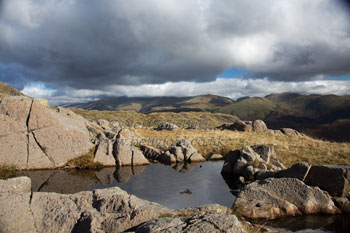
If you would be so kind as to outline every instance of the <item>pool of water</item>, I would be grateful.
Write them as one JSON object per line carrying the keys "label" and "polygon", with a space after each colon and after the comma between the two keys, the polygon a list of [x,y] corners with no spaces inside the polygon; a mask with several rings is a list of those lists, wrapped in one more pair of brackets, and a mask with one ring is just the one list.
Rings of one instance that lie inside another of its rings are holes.
{"label": "pool of water", "polygon": [[99,171],[46,170],[42,171],[28,171],[19,173],[18,175],[26,175],[32,178],[32,187],[33,191],[39,191],[63,193],[74,193],[82,191],[112,187],[117,186],[131,194],[133,194],[140,198],[161,204],[170,208],[176,209],[216,203],[225,206],[230,207],[234,204],[235,197],[231,194],[230,189],[226,184],[220,173],[223,162],[220,161],[216,162],[197,163],[187,164],[180,164],[176,166],[166,166],[159,164],[152,164],[148,166],[143,166],[115,168],[105,168]]}
{"label": "pool of water", "polygon": [[[223,162],[219,161],[217,162],[212,162],[185,164],[180,164],[172,166],[167,166],[159,164],[152,164],[148,166],[125,167],[119,168],[106,168],[96,171],[56,170],[28,171],[18,172],[18,176],[24,175],[29,176],[32,180],[32,191],[56,192],[65,194],[91,190],[118,186],[129,193],[143,199],[158,203],[173,209],[177,209],[198,206],[208,204],[220,204],[224,206],[231,207],[236,199],[231,190],[236,189],[236,185],[232,185],[228,186],[220,173]],[[307,216],[283,218],[272,221],[260,222],[266,226],[270,226],[283,232],[333,232],[337,233],[350,232],[350,215],[337,215],[335,216]]]}

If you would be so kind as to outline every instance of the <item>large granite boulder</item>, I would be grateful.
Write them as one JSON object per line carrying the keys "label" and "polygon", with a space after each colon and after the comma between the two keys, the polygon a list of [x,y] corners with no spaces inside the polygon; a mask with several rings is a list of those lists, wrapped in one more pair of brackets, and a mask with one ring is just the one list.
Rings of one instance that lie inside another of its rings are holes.
{"label": "large granite boulder", "polygon": [[133,140],[137,140],[133,134],[128,130],[121,130],[119,133],[113,146],[113,154],[115,159],[118,166],[139,165],[147,165],[151,163],[145,158],[145,157],[140,149],[134,145],[133,144]]}
{"label": "large granite boulder", "polygon": [[95,163],[99,163],[103,165],[104,166],[116,166],[116,161],[113,154],[113,146],[114,142],[112,140],[108,139],[103,139],[99,141],[99,142],[96,149],[94,160]]}
{"label": "large granite boulder", "polygon": [[238,196],[234,204],[234,208],[238,210],[243,216],[250,218],[257,218],[272,219],[284,216],[292,216],[306,214],[336,214],[341,212],[335,205],[330,196],[317,187],[309,187],[299,180],[294,178],[282,178],[278,179],[272,178],[267,180],[253,182],[245,187]]}
{"label": "large granite boulder", "polygon": [[42,101],[29,98],[24,96],[18,97],[8,97],[0,100],[0,143],[2,147],[0,151],[0,164],[14,165],[19,169],[38,169],[60,167],[65,165],[69,160],[87,153],[93,146],[90,140],[89,133],[85,125],[85,120],[81,117],[71,112],[61,112],[59,107],[56,111],[41,104]]}
{"label": "large granite boulder", "polygon": [[252,146],[246,146],[239,150],[232,151],[227,154],[223,166],[221,173],[226,176],[231,175],[242,176],[248,180],[253,180],[257,173],[261,171],[266,171],[268,166],[274,171],[280,169],[270,163],[273,161],[271,158],[275,154],[273,146],[263,145],[256,145]]}
{"label": "large granite boulder", "polygon": [[266,132],[268,129],[264,121],[260,120],[255,120],[255,122],[254,120],[252,124],[253,126],[253,131],[256,132]]}

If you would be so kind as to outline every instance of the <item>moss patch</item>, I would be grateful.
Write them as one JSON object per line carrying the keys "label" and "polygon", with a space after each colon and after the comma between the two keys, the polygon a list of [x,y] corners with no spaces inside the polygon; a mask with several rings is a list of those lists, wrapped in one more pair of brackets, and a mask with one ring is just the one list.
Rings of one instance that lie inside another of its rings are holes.
{"label": "moss patch", "polygon": [[96,147],[92,147],[89,152],[79,157],[72,159],[69,162],[68,160],[67,166],[70,167],[74,168],[78,170],[98,170],[103,168],[103,165],[99,163],[94,162],[94,156],[96,149]]}
{"label": "moss patch", "polygon": [[0,179],[8,179],[14,177],[15,177],[16,173],[16,168],[15,166],[11,166],[4,165],[0,166]]}

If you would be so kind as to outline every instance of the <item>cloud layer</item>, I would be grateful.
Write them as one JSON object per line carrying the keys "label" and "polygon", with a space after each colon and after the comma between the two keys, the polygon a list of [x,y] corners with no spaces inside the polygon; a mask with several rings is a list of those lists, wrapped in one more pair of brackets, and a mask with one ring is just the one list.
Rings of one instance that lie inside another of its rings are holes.
{"label": "cloud layer", "polygon": [[241,78],[231,79],[219,78],[214,81],[198,83],[194,82],[170,82],[162,84],[123,85],[112,85],[106,91],[77,89],[71,88],[66,88],[59,91],[48,91],[43,85],[34,85],[23,88],[22,92],[33,97],[39,97],[48,99],[52,105],[64,103],[85,102],[97,100],[102,97],[115,96],[127,96],[131,97],[140,96],[193,96],[198,95],[211,94],[229,97],[235,99],[246,96],[257,96],[262,97],[272,93],[289,92],[308,94],[334,94],[341,95],[350,94],[350,88],[349,81],[338,81],[324,80],[316,81],[294,82],[272,81],[265,79],[245,79]]}
{"label": "cloud layer", "polygon": [[220,1],[210,0],[127,0],[112,0],[108,1],[84,0],[3,0],[0,8],[0,79],[22,88],[27,82],[40,81],[54,88],[103,89],[111,85],[130,85],[188,81],[199,82],[213,81],[219,73],[232,67],[249,70],[249,78],[263,78],[288,81],[321,79],[327,76],[350,74],[350,23],[348,9],[340,1],[328,0],[264,0],[224,0]]}

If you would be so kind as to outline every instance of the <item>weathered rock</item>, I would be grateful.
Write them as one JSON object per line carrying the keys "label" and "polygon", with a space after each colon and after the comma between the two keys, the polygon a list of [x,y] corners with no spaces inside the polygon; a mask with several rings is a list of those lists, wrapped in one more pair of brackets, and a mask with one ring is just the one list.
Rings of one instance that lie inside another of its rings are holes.
{"label": "weathered rock", "polygon": [[176,143],[176,147],[180,147],[184,156],[184,160],[187,161],[193,153],[195,153],[198,151],[192,146],[191,142],[183,139],[181,140]]}
{"label": "weathered rock", "polygon": [[170,151],[168,151],[164,153],[160,156],[158,160],[163,163],[168,164],[176,162],[202,162],[207,160],[202,156],[202,155],[197,152],[197,149],[192,146],[191,142],[188,141],[184,139],[182,139],[176,143],[175,147],[171,148]]}
{"label": "weathered rock", "polygon": [[141,145],[141,149],[145,157],[149,160],[153,161],[158,160],[158,158],[162,153],[160,149],[145,145]]}
{"label": "weathered rock", "polygon": [[210,156],[210,160],[222,160],[225,158],[220,154],[213,154]]}
{"label": "weathered rock", "polygon": [[60,111],[61,108],[57,108],[56,111],[42,105],[40,100],[34,100],[24,96],[22,97],[10,97],[3,99],[0,104],[0,136],[0,143],[3,147],[0,151],[0,164],[7,164],[14,165],[19,169],[37,169],[58,167],[63,166],[71,159],[82,155],[86,153],[91,149],[93,145],[90,140],[89,133],[85,125],[85,120],[81,117],[67,111]]}
{"label": "weathered rock", "polygon": [[82,192],[75,194],[66,195],[54,193],[36,192],[31,195],[30,190],[30,178],[16,178],[5,181],[0,181],[1,192],[0,195],[0,221],[1,225],[0,232],[72,232],[121,232],[163,215],[169,215],[174,212],[158,204],[142,200],[116,187],[113,188]]}
{"label": "weathered rock", "polygon": [[273,146],[263,145],[254,145],[250,147],[254,150],[252,151],[257,152],[255,153],[259,154],[260,158],[263,160],[267,163],[271,162],[270,161],[271,156],[275,155],[274,147]]}
{"label": "weathered rock", "polygon": [[131,132],[126,130],[122,130],[118,135],[116,140],[113,146],[113,154],[115,159],[118,166],[139,165],[146,165],[151,163],[144,157],[144,156],[140,149],[133,145],[132,144],[132,140],[133,142],[134,138]]}
{"label": "weathered rock", "polygon": [[317,186],[326,191],[332,196],[345,197],[350,197],[350,165],[315,165],[311,167],[311,168],[305,180],[305,183],[312,186]]}
{"label": "weathered rock", "polygon": [[101,140],[98,145],[95,153],[94,162],[102,164],[104,166],[114,166],[116,165],[116,161],[113,154],[113,143],[112,141],[108,139],[103,139],[105,140]]}
{"label": "weathered rock", "polygon": [[238,150],[234,150],[232,151],[231,151],[226,155],[225,159],[221,173],[224,174],[228,174],[233,173],[233,167],[235,163],[239,157],[240,155],[240,151]]}
{"label": "weathered rock", "polygon": [[227,214],[223,212],[224,207],[217,207],[214,212],[207,211],[203,208],[201,211],[184,210],[186,217],[162,218],[156,219],[142,224],[136,228],[135,232],[170,232],[168,233],[175,232],[173,233],[180,232],[228,232],[232,233],[241,232],[241,233],[245,232],[242,226],[237,217],[231,214]]}
{"label": "weathered rock", "polygon": [[254,179],[255,171],[253,166],[250,166],[246,167],[246,168],[244,172],[244,177],[248,180],[252,180]]}
{"label": "weathered rock", "polygon": [[158,161],[164,164],[169,164],[167,165],[174,163],[176,163],[176,157],[168,151],[166,151],[166,152],[162,154],[158,157]]}
{"label": "weathered rock", "polygon": [[286,169],[286,167],[279,161],[275,159],[271,159],[270,164],[271,162],[271,164],[274,168],[275,170],[279,170]]}
{"label": "weathered rock", "polygon": [[300,163],[295,164],[289,168],[284,170],[282,170],[276,173],[276,177],[279,178],[296,178],[302,181],[304,181],[307,176],[309,172],[311,167],[312,166],[307,163],[304,162]]}
{"label": "weathered rock", "polygon": [[172,123],[166,122],[159,124],[158,127],[154,128],[154,129],[159,131],[164,130],[170,130],[170,131],[179,129],[180,128],[176,125]]}
{"label": "weathered rock", "polygon": [[336,205],[342,212],[343,213],[349,214],[350,212],[350,200],[348,198],[342,197],[338,197],[333,199]]}
{"label": "weathered rock", "polygon": [[284,135],[281,130],[277,130],[269,129],[266,131],[271,134],[278,135]]}
{"label": "weathered rock", "polygon": [[182,147],[178,146],[174,146],[176,147],[171,148],[170,153],[174,155],[176,159],[176,161],[181,162],[185,161],[185,154],[184,156]]}
{"label": "weathered rock", "polygon": [[99,119],[98,121],[97,119],[97,124],[104,129],[106,129],[110,128],[110,124],[109,121],[108,121],[104,119]]}
{"label": "weathered rock", "polygon": [[192,154],[187,161],[192,162],[202,162],[207,160],[200,154],[196,152]]}
{"label": "weathered rock", "polygon": [[33,218],[30,213],[30,209],[31,183],[30,179],[26,177],[20,177],[7,180],[0,180],[0,233],[15,232],[36,232],[33,222]]}
{"label": "weathered rock", "polygon": [[223,130],[230,130],[237,131],[248,132],[252,132],[253,128],[252,125],[247,122],[247,123],[240,120],[237,121],[233,123],[224,124],[216,128]]}
{"label": "weathered rock", "polygon": [[249,146],[245,146],[241,151],[241,158],[245,159],[247,162],[251,162],[259,159],[260,158],[259,154],[258,154],[252,149],[253,148]]}
{"label": "weathered rock", "polygon": [[272,171],[262,170],[255,173],[255,179],[258,180],[263,180],[268,178],[272,178],[276,176],[276,172]]}
{"label": "weathered rock", "polygon": [[284,135],[291,136],[302,136],[302,134],[297,131],[293,129],[287,128],[281,128],[280,130]]}
{"label": "weathered rock", "polygon": [[253,128],[253,131],[256,132],[266,132],[268,129],[264,121],[260,120],[255,120],[255,122],[254,120],[252,124]]}
{"label": "weathered rock", "polygon": [[272,178],[261,181],[254,182],[246,186],[238,196],[234,205],[234,208],[238,209],[242,214],[244,216],[250,218],[267,218],[272,219],[284,216],[291,216],[305,214],[333,214],[340,213],[340,211],[334,204],[330,196],[317,187],[310,187],[306,185],[300,180],[291,178],[284,178],[276,179]]}

